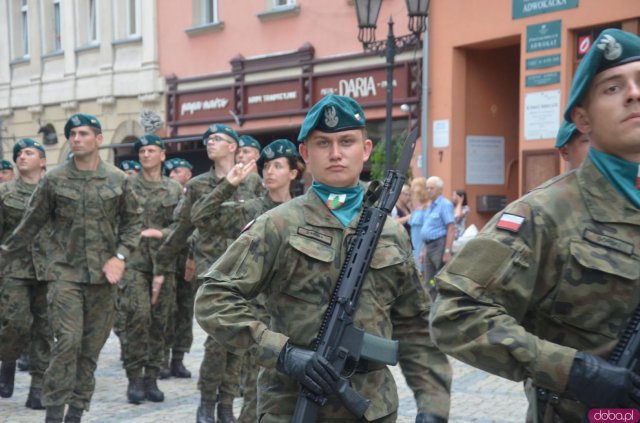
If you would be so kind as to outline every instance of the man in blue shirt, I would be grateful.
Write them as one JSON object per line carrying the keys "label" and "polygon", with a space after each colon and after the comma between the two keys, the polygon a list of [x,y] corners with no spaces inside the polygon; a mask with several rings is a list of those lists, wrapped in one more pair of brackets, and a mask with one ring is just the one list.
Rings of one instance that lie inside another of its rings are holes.
{"label": "man in blue shirt", "polygon": [[421,236],[423,244],[425,271],[426,280],[429,286],[429,293],[435,298],[435,286],[432,282],[436,274],[451,257],[451,248],[454,238],[455,231],[453,207],[452,203],[442,195],[444,183],[441,178],[435,176],[428,178],[426,183],[427,189],[427,194],[430,204],[425,210],[423,214],[423,223],[421,231]]}

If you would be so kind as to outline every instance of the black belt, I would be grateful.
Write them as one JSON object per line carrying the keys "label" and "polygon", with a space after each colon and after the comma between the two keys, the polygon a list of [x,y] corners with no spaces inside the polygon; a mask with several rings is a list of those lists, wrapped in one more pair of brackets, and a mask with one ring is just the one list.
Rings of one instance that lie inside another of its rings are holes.
{"label": "black belt", "polygon": [[359,360],[354,373],[368,373],[368,372],[380,370],[386,367],[386,365],[382,363],[371,361],[364,359]]}
{"label": "black belt", "polygon": [[444,236],[439,238],[431,240],[427,240],[426,239],[425,244],[428,244],[426,245],[433,243],[442,239],[446,237]]}

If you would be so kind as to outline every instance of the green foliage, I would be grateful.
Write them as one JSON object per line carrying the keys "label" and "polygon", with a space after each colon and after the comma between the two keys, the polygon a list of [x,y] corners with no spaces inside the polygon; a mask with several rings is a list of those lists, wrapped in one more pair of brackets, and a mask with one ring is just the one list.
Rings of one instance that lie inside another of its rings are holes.
{"label": "green foliage", "polygon": [[[386,174],[385,163],[386,152],[384,140],[380,140],[374,148],[370,158],[371,168],[371,180],[383,180]],[[404,131],[392,138],[392,155],[391,166],[394,170],[397,167],[405,140],[407,135],[406,131]],[[406,174],[407,180],[411,180],[411,167]]]}

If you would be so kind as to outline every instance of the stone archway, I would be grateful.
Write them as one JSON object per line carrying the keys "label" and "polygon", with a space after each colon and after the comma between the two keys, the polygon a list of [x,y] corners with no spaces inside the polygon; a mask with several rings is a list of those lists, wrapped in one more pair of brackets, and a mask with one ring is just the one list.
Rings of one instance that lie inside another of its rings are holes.
{"label": "stone archway", "polygon": [[[140,137],[144,135],[144,130],[138,122],[133,120],[128,120],[119,124],[112,136],[109,145],[132,144]],[[130,148],[126,147],[116,148],[108,148],[108,156],[107,160],[112,163],[115,163],[116,157],[125,154],[130,154]]]}

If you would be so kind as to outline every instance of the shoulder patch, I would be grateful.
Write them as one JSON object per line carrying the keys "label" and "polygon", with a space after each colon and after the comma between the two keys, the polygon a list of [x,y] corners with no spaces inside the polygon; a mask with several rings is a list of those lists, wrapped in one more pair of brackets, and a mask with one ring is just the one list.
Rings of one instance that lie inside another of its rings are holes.
{"label": "shoulder patch", "polygon": [[496,225],[497,228],[509,231],[515,233],[519,232],[520,229],[525,220],[525,218],[521,216],[516,215],[507,213],[503,213]]}
{"label": "shoulder patch", "polygon": [[241,233],[244,233],[246,230],[250,229],[256,220],[257,219],[253,219],[245,225],[241,231]]}

